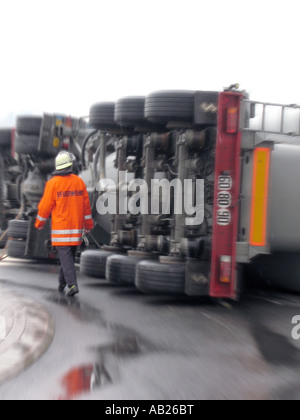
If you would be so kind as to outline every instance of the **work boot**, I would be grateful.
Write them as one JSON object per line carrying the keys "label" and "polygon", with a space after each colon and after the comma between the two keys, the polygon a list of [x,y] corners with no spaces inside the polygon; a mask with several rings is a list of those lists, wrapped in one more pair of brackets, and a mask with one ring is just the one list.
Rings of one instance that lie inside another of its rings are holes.
{"label": "work boot", "polygon": [[58,289],[59,293],[64,293],[66,286],[66,284],[61,284],[60,282]]}
{"label": "work boot", "polygon": [[79,293],[79,290],[77,285],[76,284],[72,286],[68,289],[70,289],[68,293],[67,292],[67,297],[72,297]]}

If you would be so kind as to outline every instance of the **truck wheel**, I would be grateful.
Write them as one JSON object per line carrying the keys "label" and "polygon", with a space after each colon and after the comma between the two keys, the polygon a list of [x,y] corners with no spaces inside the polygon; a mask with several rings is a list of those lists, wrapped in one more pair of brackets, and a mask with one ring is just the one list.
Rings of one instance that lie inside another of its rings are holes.
{"label": "truck wheel", "polygon": [[194,119],[194,105],[195,91],[158,91],[147,96],[145,102],[145,117],[150,121],[156,123],[183,122],[193,123]]}
{"label": "truck wheel", "polygon": [[16,130],[18,134],[34,134],[39,136],[42,123],[42,117],[36,116],[20,116],[17,118],[16,125]]}
{"label": "truck wheel", "polygon": [[16,258],[23,258],[25,257],[26,245],[26,241],[22,240],[13,239],[9,239],[7,245],[7,254],[9,257]]}
{"label": "truck wheel", "polygon": [[145,97],[128,97],[118,100],[116,103],[114,116],[115,122],[122,126],[134,127],[137,125],[141,125],[147,121],[144,115]]}
{"label": "truck wheel", "polygon": [[83,252],[81,256],[80,265],[80,270],[81,274],[91,277],[102,279],[105,279],[105,275],[107,258],[113,254],[107,251],[97,250],[89,250]]}
{"label": "truck wheel", "polygon": [[136,265],[142,261],[141,258],[128,256],[129,255],[113,255],[108,258],[106,266],[106,280],[111,283],[123,285],[128,285],[135,286]]}
{"label": "truck wheel", "polygon": [[10,220],[8,224],[8,236],[17,239],[26,239],[28,233],[29,221],[25,220]]}
{"label": "truck wheel", "polygon": [[147,261],[142,261],[137,265],[136,274],[136,287],[141,291],[145,293],[180,295],[184,294],[186,265],[184,264],[163,264],[159,262]]}
{"label": "truck wheel", "polygon": [[114,116],[115,112],[115,102],[104,102],[102,103],[98,103],[94,105],[90,108],[89,121],[92,128],[103,131],[108,131],[115,130],[120,128],[115,122]]}
{"label": "truck wheel", "polygon": [[21,155],[30,155],[35,156],[40,155],[40,153],[38,149],[39,143],[39,136],[35,135],[21,134],[22,135],[17,135],[15,139],[15,152]]}
{"label": "truck wheel", "polygon": [[10,146],[11,144],[11,140],[12,130],[10,129],[0,129],[0,146],[5,147]]}

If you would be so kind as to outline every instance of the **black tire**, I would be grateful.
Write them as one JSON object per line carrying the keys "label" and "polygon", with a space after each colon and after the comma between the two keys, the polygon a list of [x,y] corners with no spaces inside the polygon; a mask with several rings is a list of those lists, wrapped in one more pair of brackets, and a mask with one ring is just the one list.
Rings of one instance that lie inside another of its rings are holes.
{"label": "black tire", "polygon": [[0,147],[7,147],[11,145],[11,141],[12,131],[11,129],[0,129]]}
{"label": "black tire", "polygon": [[106,266],[106,280],[111,283],[115,284],[135,286],[136,265],[142,261],[141,258],[133,257],[126,255],[113,255],[108,258]]}
{"label": "black tire", "polygon": [[12,239],[10,239],[7,244],[7,254],[9,257],[16,258],[23,258],[25,257],[26,245],[26,241],[22,240]]}
{"label": "black tire", "polygon": [[115,111],[115,102],[104,102],[102,103],[98,103],[94,105],[90,108],[89,121],[91,127],[103,131],[114,131],[121,128],[115,123],[114,117]]}
{"label": "black tire", "polygon": [[42,123],[42,117],[38,116],[20,116],[17,118],[16,125],[16,129],[18,134],[30,134],[39,135]]}
{"label": "black tire", "polygon": [[128,97],[120,99],[116,103],[114,116],[115,122],[121,126],[130,127],[134,127],[137,125],[142,125],[146,123],[146,119],[144,115],[145,101],[145,97]]}
{"label": "black tire", "polygon": [[29,221],[25,220],[10,220],[8,224],[9,228],[8,229],[8,236],[12,238],[19,239],[26,239],[27,237],[29,225]]}
{"label": "black tire", "polygon": [[145,117],[150,121],[156,123],[183,122],[193,123],[194,119],[194,107],[195,91],[158,91],[147,96],[145,102]]}
{"label": "black tire", "polygon": [[89,250],[82,253],[81,257],[80,266],[80,270],[81,274],[91,277],[102,279],[105,279],[106,266],[107,258],[113,254],[107,251],[95,250]]}
{"label": "black tire", "polygon": [[29,155],[36,156],[41,154],[38,149],[39,143],[39,136],[35,135],[21,134],[23,135],[17,135],[15,141],[15,152],[21,155]]}
{"label": "black tire", "polygon": [[173,295],[184,295],[185,281],[186,264],[163,264],[159,262],[149,261],[142,261],[137,265],[136,272],[136,279],[135,283],[137,288],[144,293],[149,293]]}
{"label": "black tire", "polygon": [[[8,234],[6,233],[5,235],[5,231],[0,230],[0,246],[1,250],[3,248],[5,248],[8,238]],[[3,235],[3,239],[2,237]]]}

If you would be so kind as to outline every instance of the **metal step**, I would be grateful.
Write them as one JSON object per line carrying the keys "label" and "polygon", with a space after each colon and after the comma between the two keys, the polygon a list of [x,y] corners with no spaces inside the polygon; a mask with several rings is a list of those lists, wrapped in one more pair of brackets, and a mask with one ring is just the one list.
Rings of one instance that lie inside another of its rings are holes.
{"label": "metal step", "polygon": [[243,101],[244,116],[241,120],[241,129],[244,130],[266,133],[271,133],[292,136],[300,136],[300,106],[295,104],[287,105],[281,104],[260,102],[247,100]]}

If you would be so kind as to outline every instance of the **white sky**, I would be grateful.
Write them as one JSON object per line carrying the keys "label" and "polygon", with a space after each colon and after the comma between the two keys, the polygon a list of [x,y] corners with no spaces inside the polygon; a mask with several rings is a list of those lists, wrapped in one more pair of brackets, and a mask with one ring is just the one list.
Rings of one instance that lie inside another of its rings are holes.
{"label": "white sky", "polygon": [[242,88],[250,92],[251,99],[287,103],[300,103],[300,63],[299,52],[300,0],[87,0],[0,0],[0,126],[7,125],[13,119],[12,115],[27,113],[60,112],[77,116],[88,115],[92,103],[134,95],[145,95],[153,91],[163,89],[220,90],[229,84],[239,82]]}

